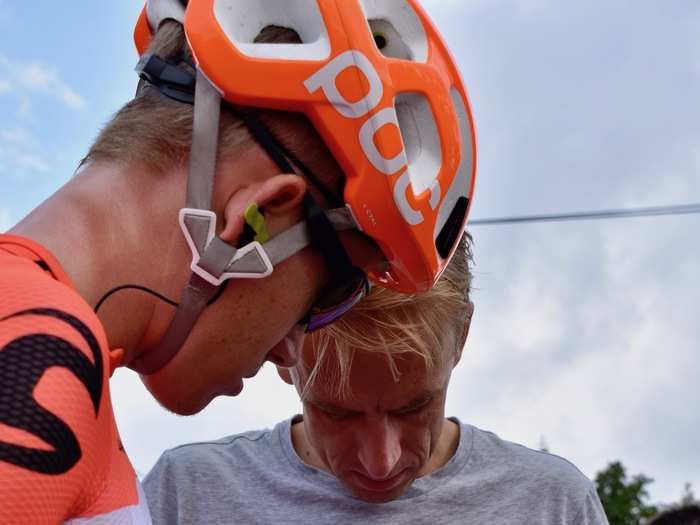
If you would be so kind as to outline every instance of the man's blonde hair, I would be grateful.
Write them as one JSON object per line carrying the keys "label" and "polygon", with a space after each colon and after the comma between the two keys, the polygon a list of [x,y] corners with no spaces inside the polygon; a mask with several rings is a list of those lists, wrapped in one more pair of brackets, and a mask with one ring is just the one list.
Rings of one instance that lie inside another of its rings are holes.
{"label": "man's blonde hair", "polygon": [[354,355],[358,350],[385,355],[395,381],[399,381],[399,373],[394,358],[401,354],[416,354],[423,359],[428,370],[444,359],[457,358],[470,305],[470,296],[472,275],[470,265],[472,261],[471,237],[467,232],[460,242],[456,252],[442,276],[431,291],[414,295],[402,294],[383,288],[375,287],[369,295],[340,320],[311,335],[311,342],[315,358],[302,392],[302,398],[319,375],[321,368],[326,360],[335,360],[336,366],[325,367],[324,372],[331,370],[337,373],[337,377],[324,377],[323,380],[332,382],[339,397],[349,396],[349,378]]}

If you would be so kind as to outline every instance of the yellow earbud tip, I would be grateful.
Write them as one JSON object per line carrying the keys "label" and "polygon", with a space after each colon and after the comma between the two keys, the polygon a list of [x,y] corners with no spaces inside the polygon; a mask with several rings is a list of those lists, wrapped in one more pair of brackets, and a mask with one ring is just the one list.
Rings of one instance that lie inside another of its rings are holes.
{"label": "yellow earbud tip", "polygon": [[260,211],[258,205],[255,203],[251,203],[245,211],[244,216],[245,222],[255,231],[256,235],[254,239],[262,244],[268,241],[270,237],[268,233],[264,216]]}

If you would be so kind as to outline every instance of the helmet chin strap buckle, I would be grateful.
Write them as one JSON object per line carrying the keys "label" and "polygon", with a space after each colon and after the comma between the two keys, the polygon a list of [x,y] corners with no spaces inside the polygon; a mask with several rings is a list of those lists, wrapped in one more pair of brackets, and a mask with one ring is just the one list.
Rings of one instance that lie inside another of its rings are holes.
{"label": "helmet chin strap buckle", "polygon": [[[186,241],[192,253],[192,261],[190,267],[193,273],[197,275],[213,286],[217,287],[227,280],[234,278],[249,279],[259,279],[267,277],[273,273],[273,265],[268,255],[260,242],[253,241],[238,249],[215,236],[216,215],[213,211],[190,208],[182,208],[179,214],[179,222]],[[245,257],[246,261],[246,271],[231,271],[237,261]]]}

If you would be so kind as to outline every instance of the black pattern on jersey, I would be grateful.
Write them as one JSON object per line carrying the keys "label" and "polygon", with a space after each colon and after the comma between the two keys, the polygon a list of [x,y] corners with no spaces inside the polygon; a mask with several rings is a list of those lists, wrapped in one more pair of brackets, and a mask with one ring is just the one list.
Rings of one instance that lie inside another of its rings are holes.
{"label": "black pattern on jersey", "polygon": [[97,417],[103,386],[103,359],[97,339],[87,326],[77,318],[60,310],[45,308],[38,308],[23,311],[4,318],[0,322],[26,315],[46,316],[59,319],[74,328],[84,339],[92,352],[93,362],[80,350],[64,339],[47,333],[30,334],[14,339],[0,350],[0,423],[25,431],[40,438],[54,449],[42,450],[25,447],[0,441],[0,460],[43,474],[58,475],[67,472],[78,462],[82,455],[79,443],[73,431],[59,418],[38,404],[34,398],[33,391],[45,371],[53,366],[67,369],[81,381],[89,393]]}

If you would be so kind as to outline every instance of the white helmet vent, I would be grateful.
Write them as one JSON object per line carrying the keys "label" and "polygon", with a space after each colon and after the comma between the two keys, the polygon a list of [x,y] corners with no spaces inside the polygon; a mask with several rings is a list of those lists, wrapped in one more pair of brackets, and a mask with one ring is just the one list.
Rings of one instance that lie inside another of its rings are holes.
{"label": "white helmet vent", "polygon": [[395,104],[397,116],[407,158],[409,178],[414,195],[418,196],[429,189],[434,193],[431,197],[431,205],[435,198],[439,199],[440,189],[435,187],[442,163],[441,143],[434,115],[429,102],[426,97],[418,93],[402,93],[396,97]]}
{"label": "white helmet vent", "polygon": [[379,51],[387,57],[426,63],[428,58],[428,44],[425,30],[416,12],[407,0],[360,0],[366,16],[371,31]]}
{"label": "white helmet vent", "polygon": [[372,19],[368,21],[377,47],[382,54],[387,57],[413,61],[413,54],[396,29],[389,21],[381,19]]}
{"label": "white helmet vent", "polygon": [[[330,56],[330,42],[325,24],[316,0],[215,0],[214,13],[220,25],[227,36],[240,52],[250,57],[256,58],[282,60],[324,60]],[[301,39],[302,44],[278,43],[254,43],[255,39],[264,28],[269,26],[278,26],[292,29],[298,33]]]}
{"label": "white helmet vent", "polygon": [[438,214],[435,233],[435,238],[437,239],[456,208],[460,206],[460,201],[464,201],[468,196],[472,181],[473,164],[472,131],[470,120],[463,97],[456,88],[451,87],[451,96],[459,123],[462,147],[460,163],[457,172],[451,185],[447,190],[445,197]]}

